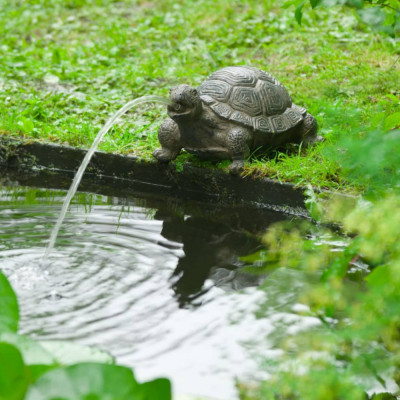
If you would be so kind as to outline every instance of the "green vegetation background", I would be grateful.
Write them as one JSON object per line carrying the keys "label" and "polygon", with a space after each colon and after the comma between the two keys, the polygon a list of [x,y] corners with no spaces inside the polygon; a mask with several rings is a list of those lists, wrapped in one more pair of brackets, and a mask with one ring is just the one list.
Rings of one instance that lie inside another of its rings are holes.
{"label": "green vegetation background", "polygon": [[[285,325],[272,344],[281,354],[280,359],[262,359],[260,367],[271,376],[254,387],[243,381],[238,385],[242,399],[331,400],[397,399],[400,395],[400,173],[399,44],[384,24],[375,24],[380,13],[363,8],[364,4],[396,5],[396,0],[324,0],[329,3],[353,6],[382,32],[373,31],[357,19],[351,8],[310,9],[323,1],[290,0],[286,10],[279,1],[146,1],[32,0],[28,1],[0,1],[0,132],[4,134],[88,147],[104,121],[128,100],[147,94],[167,95],[169,87],[185,82],[197,85],[213,70],[227,65],[250,64],[272,72],[286,85],[296,102],[307,107],[317,118],[326,141],[307,151],[295,146],[264,160],[251,160],[245,172],[264,175],[292,182],[332,188],[363,191],[363,196],[321,201],[310,188],[308,205],[315,222],[298,227],[277,225],[268,231],[264,239],[267,249],[248,257],[249,267],[270,273],[262,288],[267,294],[267,301],[256,313],[260,317],[283,310],[276,294],[276,282],[285,282],[285,288],[293,293],[293,303],[304,305],[297,313],[319,319],[320,325],[302,332],[289,332]],[[67,394],[65,398],[111,398],[170,399],[170,385],[165,379],[139,385],[129,369],[115,366],[107,355],[61,342],[53,347],[18,334],[18,305],[15,295],[5,277],[0,274],[0,358],[8,363],[0,363],[0,398],[13,399],[29,399],[55,398],[59,394],[52,392],[63,385],[76,391]],[[125,117],[106,138],[101,148],[106,151],[129,153],[148,159],[157,144],[156,131],[166,112],[161,108],[146,106],[140,112]],[[79,353],[89,364],[70,365],[72,359],[65,360],[65,351],[70,356]],[[346,240],[344,250],[333,252],[330,243]],[[96,380],[91,387],[81,376],[86,374]],[[183,154],[177,163],[195,159]],[[392,392],[376,396],[373,392]],[[124,383],[116,388],[115,381]]]}
{"label": "green vegetation background", "polygon": [[[329,149],[343,138],[360,135],[384,123],[385,119],[399,111],[400,81],[399,43],[389,36],[379,34],[360,22],[351,10],[338,7],[327,10],[322,8],[315,12],[303,6],[302,26],[295,21],[293,8],[284,9],[279,0],[202,0],[122,1],[100,0],[1,0],[0,12],[0,133],[88,148],[103,122],[130,99],[149,94],[167,95],[172,86],[182,83],[197,85],[214,70],[229,65],[252,65],[271,72],[286,86],[295,102],[306,107],[317,117],[321,132],[327,141],[306,151],[292,145],[286,152],[268,154],[268,158],[251,160],[243,173],[272,177],[280,180],[342,190],[359,190],[358,184],[349,182],[345,177],[340,158],[329,156]],[[157,128],[166,114],[164,107],[147,105],[126,116],[118,123],[100,146],[101,150],[135,155],[147,159],[158,145]],[[194,157],[183,153],[178,159],[178,165],[187,160],[197,162]],[[388,127],[395,126],[399,121],[389,119]],[[225,168],[228,163],[220,163],[217,167]]]}

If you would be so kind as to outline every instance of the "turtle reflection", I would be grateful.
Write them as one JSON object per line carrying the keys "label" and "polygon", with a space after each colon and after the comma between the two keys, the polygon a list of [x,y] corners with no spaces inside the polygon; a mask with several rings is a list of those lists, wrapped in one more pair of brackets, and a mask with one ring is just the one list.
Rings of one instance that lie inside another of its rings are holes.
{"label": "turtle reflection", "polygon": [[240,257],[254,252],[262,246],[259,238],[244,231],[234,230],[228,225],[199,217],[163,216],[163,228],[161,233],[166,239],[182,243],[185,256],[179,259],[178,264],[172,276],[172,287],[180,306],[196,305],[196,299],[207,291],[212,285],[207,285],[205,280],[211,280],[214,285],[221,287],[235,289],[258,285],[260,277],[240,270],[244,263],[240,261]]}

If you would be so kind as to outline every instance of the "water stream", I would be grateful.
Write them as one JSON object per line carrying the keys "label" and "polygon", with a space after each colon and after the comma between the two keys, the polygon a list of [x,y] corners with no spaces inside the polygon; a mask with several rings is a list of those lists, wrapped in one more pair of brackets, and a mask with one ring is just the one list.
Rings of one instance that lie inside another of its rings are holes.
{"label": "water stream", "polygon": [[92,145],[86,154],[76,174],[69,190],[66,196],[61,209],[60,214],[51,233],[49,241],[42,262],[46,263],[49,255],[53,248],[59,231],[66,214],[71,201],[77,190],[86,169],[98,146],[104,137],[118,118],[119,118],[127,111],[141,104],[149,102],[155,102],[170,105],[173,103],[164,97],[152,95],[154,96],[144,96],[131,101],[126,104],[111,117],[102,128],[97,135]]}

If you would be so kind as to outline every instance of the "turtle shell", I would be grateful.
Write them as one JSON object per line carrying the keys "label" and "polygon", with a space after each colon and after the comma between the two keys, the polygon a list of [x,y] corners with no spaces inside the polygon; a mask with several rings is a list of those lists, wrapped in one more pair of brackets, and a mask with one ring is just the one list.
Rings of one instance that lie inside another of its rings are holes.
{"label": "turtle shell", "polygon": [[213,73],[200,85],[198,90],[201,100],[211,108],[215,113],[223,118],[236,122],[242,125],[251,127],[255,130],[266,133],[279,133],[284,132],[296,126],[303,120],[306,110],[293,104],[289,94],[280,82],[270,74],[254,67],[242,66],[234,66],[221,69]]}

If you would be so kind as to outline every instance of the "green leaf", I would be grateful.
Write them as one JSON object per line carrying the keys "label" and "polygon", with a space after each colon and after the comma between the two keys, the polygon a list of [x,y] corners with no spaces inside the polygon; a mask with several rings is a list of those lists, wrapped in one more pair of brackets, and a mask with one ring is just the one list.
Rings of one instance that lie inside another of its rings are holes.
{"label": "green leaf", "polygon": [[299,3],[299,0],[289,0],[287,1],[280,6],[285,9],[286,9],[294,5]]}
{"label": "green leaf", "polygon": [[345,258],[344,259],[340,258],[336,258],[332,263],[326,270],[325,268],[321,277],[321,280],[326,282],[327,281],[332,278],[341,278],[345,277],[349,267],[349,260]]}
{"label": "green leaf", "polygon": [[319,202],[316,194],[313,189],[311,185],[308,185],[308,187],[305,191],[304,193],[307,197],[305,201],[305,205],[308,211],[310,216],[316,221],[320,221],[322,219],[324,211],[322,206],[320,202]]}
{"label": "green leaf", "polygon": [[58,363],[68,365],[86,362],[94,362],[108,364],[114,364],[114,358],[109,353],[93,347],[83,346],[77,344],[64,341],[41,341],[40,344],[45,350],[53,356]]}
{"label": "green leaf", "polygon": [[390,393],[386,392],[384,393],[374,394],[371,398],[371,400],[397,400],[398,397]]}
{"label": "green leaf", "polygon": [[21,355],[17,348],[7,343],[0,342],[0,399],[9,400],[22,400],[28,386],[29,382],[28,370],[26,368]]}
{"label": "green leaf", "polygon": [[147,382],[141,385],[141,389],[140,393],[141,395],[140,400],[171,400],[172,396],[171,395],[172,391],[171,388],[171,384],[169,380],[164,378],[160,378],[149,382]]}
{"label": "green leaf", "polygon": [[365,279],[370,287],[376,287],[374,288],[380,287],[384,288],[387,284],[388,280],[390,283],[390,274],[391,270],[390,270],[389,266],[379,266],[374,269]]}
{"label": "green leaf", "polygon": [[364,4],[364,0],[347,0],[347,4],[356,8],[359,9],[363,8]]}
{"label": "green leaf", "polygon": [[62,368],[58,368],[51,370],[40,376],[36,382],[30,387],[26,396],[25,400],[53,400],[57,398],[80,400],[94,399],[103,399],[111,400],[124,399],[141,400],[140,395],[140,386],[135,379],[131,369],[124,367],[112,365],[91,363],[83,363]]}
{"label": "green leaf", "polygon": [[322,0],[310,0],[310,3],[312,8],[316,8],[319,4],[320,5]]}
{"label": "green leaf", "polygon": [[18,303],[17,298],[10,284],[5,276],[0,272],[0,333],[5,331],[9,331],[16,332],[18,328],[19,314]]}
{"label": "green leaf", "polygon": [[395,32],[400,32],[400,12],[398,12],[395,17],[394,28]]}
{"label": "green leaf", "polygon": [[53,50],[52,57],[52,63],[55,64],[60,64],[61,62],[61,57],[60,50],[57,48]]}
{"label": "green leaf", "polygon": [[66,367],[53,369],[41,375],[33,385],[31,385],[26,396],[25,400],[52,400],[56,399],[91,400],[123,400],[127,399],[132,400],[171,400],[171,385],[168,379],[163,378],[141,384],[136,381],[131,369],[124,367],[112,365],[93,363],[82,363]]}
{"label": "green leaf", "polygon": [[301,25],[302,17],[303,13],[302,12],[305,2],[306,1],[302,1],[296,8],[295,13],[296,22],[297,21],[299,25]]}
{"label": "green leaf", "polygon": [[58,368],[60,366],[56,364],[50,365],[44,365],[38,364],[40,365],[28,365],[27,368],[28,369],[31,382],[35,382],[40,376],[52,369]]}
{"label": "green leaf", "polygon": [[358,10],[357,12],[361,20],[365,23],[375,28],[381,26],[384,22],[386,18],[386,14],[381,8],[377,7],[368,7],[370,8],[366,8]]}
{"label": "green leaf", "polygon": [[333,7],[337,5],[341,5],[345,3],[347,1],[345,0],[321,0],[321,5],[323,5],[325,7]]}
{"label": "green leaf", "polygon": [[10,332],[5,332],[0,335],[0,341],[8,343],[14,345],[21,353],[23,358],[26,365],[36,364],[40,364],[49,365],[56,364],[56,360],[45,348],[35,341],[26,336],[20,335]]}
{"label": "green leaf", "polygon": [[384,124],[384,128],[385,130],[389,130],[400,127],[400,112],[399,112],[392,114],[386,118],[385,117]]}
{"label": "green leaf", "polygon": [[20,117],[18,122],[17,124],[21,129],[24,133],[30,133],[32,132],[34,128],[34,124],[33,121],[25,117]]}
{"label": "green leaf", "polygon": [[258,261],[263,260],[266,258],[266,251],[264,250],[260,250],[245,256],[240,257],[240,260],[246,263],[253,264]]}

